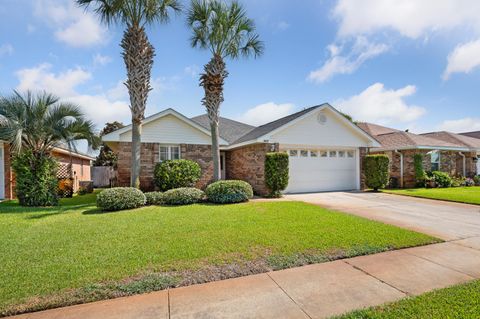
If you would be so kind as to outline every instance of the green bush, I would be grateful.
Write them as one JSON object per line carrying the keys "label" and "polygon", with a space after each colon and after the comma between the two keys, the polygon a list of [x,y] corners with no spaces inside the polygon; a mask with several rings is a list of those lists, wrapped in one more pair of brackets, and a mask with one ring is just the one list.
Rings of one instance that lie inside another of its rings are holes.
{"label": "green bush", "polygon": [[447,173],[438,171],[434,171],[431,173],[436,186],[439,187],[444,188],[451,187],[453,182],[452,179]]}
{"label": "green bush", "polygon": [[146,201],[145,195],[138,189],[130,187],[118,187],[104,190],[98,194],[96,199],[97,205],[101,210],[106,211],[116,211],[137,208],[145,205]]}
{"label": "green bush", "polygon": [[206,188],[206,192],[207,198],[210,202],[223,204],[226,203],[236,203],[248,201],[249,199],[253,197],[253,190],[250,184],[246,182],[238,180],[228,180],[226,181],[218,181],[211,184]]}
{"label": "green bush", "polygon": [[480,176],[476,175],[478,176],[474,176],[474,178],[473,178],[475,186],[480,186]]}
{"label": "green bush", "polygon": [[178,159],[180,160],[168,160],[157,164],[154,171],[154,184],[162,191],[178,188],[193,187],[200,178],[201,176],[201,169],[198,163],[190,160]]}
{"label": "green bush", "polygon": [[144,193],[144,194],[146,198],[146,205],[162,205],[163,203],[163,193],[161,192],[146,192],[148,193]]}
{"label": "green bush", "polygon": [[385,155],[381,154],[379,155],[367,155],[364,159],[364,171],[366,180],[365,180],[367,187],[374,189],[376,191],[380,188],[384,188],[388,185],[389,177],[389,158]]}
{"label": "green bush", "polygon": [[162,197],[163,199],[163,203],[167,205],[187,205],[201,202],[205,198],[205,194],[202,190],[195,188],[179,188],[173,189],[167,191],[163,193]]}
{"label": "green bush", "polygon": [[423,168],[423,158],[424,158],[423,154],[419,153],[414,155],[414,164],[415,176],[416,186],[419,187],[425,187],[426,181],[426,173]]}
{"label": "green bush", "polygon": [[12,162],[12,167],[16,177],[16,181],[15,192],[21,206],[53,206],[58,205],[58,183],[56,175],[58,163],[53,157],[46,155],[39,155],[35,156],[31,151],[26,151],[15,156]]}
{"label": "green bush", "polygon": [[466,180],[468,180],[464,177],[460,176],[461,177],[452,177],[451,180],[452,180],[451,187],[459,187],[466,186]]}
{"label": "green bush", "polygon": [[289,174],[289,157],[287,153],[267,153],[265,160],[265,183],[268,188],[270,192],[269,197],[280,197],[283,190],[288,186]]}

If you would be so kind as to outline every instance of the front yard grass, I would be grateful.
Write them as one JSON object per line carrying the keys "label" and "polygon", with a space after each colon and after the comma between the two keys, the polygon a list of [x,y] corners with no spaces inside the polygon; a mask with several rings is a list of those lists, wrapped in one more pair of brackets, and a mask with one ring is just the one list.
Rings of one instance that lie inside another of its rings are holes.
{"label": "front yard grass", "polygon": [[13,202],[0,203],[0,315],[5,315],[103,299],[162,289],[168,287],[220,279],[334,259],[438,242],[439,240],[426,235],[346,214],[299,202],[253,202],[235,205],[214,205],[204,204],[176,207],[149,207],[113,213],[100,213],[95,206],[95,194],[61,200],[61,206],[54,208],[24,208]]}
{"label": "front yard grass", "polygon": [[464,187],[442,188],[434,188],[428,189],[424,188],[412,189],[384,190],[383,192],[400,195],[404,195],[424,198],[451,201],[472,204],[480,205],[480,187],[477,186],[473,187]]}
{"label": "front yard grass", "polygon": [[440,319],[449,318],[476,319],[480,318],[480,281],[478,280],[469,283],[438,290],[415,297],[405,299],[389,304],[364,310],[356,311],[337,318],[339,319],[409,319],[413,318],[418,319]]}

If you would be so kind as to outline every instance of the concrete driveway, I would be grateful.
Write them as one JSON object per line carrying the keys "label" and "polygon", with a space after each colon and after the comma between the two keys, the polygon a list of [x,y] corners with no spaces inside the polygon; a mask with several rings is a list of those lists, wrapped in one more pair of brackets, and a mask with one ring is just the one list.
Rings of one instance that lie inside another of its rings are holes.
{"label": "concrete driveway", "polygon": [[480,236],[480,206],[431,200],[381,193],[359,192],[330,192],[328,193],[298,194],[286,195],[286,199],[302,201],[345,212],[428,234],[446,240],[462,239],[476,236]]}

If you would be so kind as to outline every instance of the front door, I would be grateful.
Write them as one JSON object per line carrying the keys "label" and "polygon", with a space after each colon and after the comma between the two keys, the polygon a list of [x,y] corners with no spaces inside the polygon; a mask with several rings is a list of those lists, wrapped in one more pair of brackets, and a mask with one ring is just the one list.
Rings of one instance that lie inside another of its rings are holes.
{"label": "front door", "polygon": [[0,199],[4,199],[5,197],[5,180],[4,161],[4,146],[3,142],[0,142]]}
{"label": "front door", "polygon": [[221,179],[224,180],[226,179],[225,160],[225,152],[221,152],[220,155],[220,163],[221,175]]}

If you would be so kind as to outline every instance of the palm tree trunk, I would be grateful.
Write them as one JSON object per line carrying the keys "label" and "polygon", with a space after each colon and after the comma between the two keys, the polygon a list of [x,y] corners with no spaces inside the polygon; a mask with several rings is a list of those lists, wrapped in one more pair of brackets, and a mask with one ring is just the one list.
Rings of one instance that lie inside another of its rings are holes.
{"label": "palm tree trunk", "polygon": [[205,94],[202,103],[205,107],[210,121],[212,144],[213,177],[215,181],[221,180],[220,160],[219,137],[219,113],[221,104],[224,100],[223,95],[223,89],[224,81],[228,74],[226,70],[226,65],[221,56],[215,55],[204,68],[204,72],[200,77],[200,85],[204,88]]}
{"label": "palm tree trunk", "polygon": [[127,79],[125,84],[129,92],[130,100],[130,107],[132,115],[132,144],[131,187],[140,188],[141,152],[141,128],[149,92],[152,89],[150,83],[153,60],[155,54],[153,46],[150,44],[144,28],[137,25],[129,25],[124,34],[121,44],[123,50],[122,54],[127,71]]}

